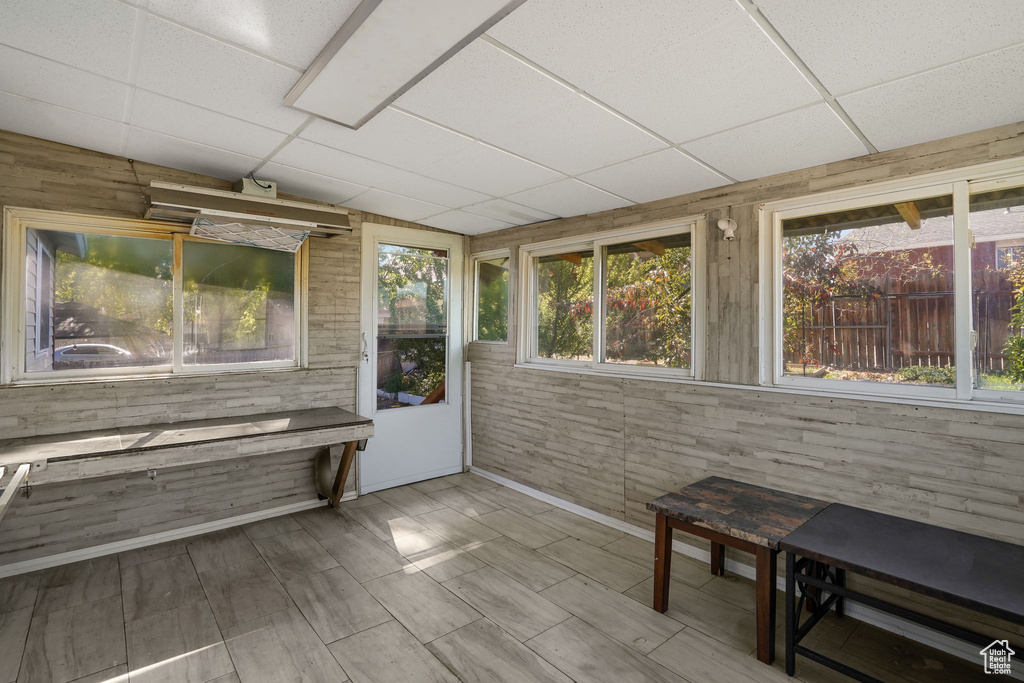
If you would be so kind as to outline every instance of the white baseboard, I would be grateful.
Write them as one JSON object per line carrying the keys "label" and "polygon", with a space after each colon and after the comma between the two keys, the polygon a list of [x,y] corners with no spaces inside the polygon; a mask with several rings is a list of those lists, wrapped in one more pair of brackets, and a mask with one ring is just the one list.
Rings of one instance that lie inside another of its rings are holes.
{"label": "white baseboard", "polygon": [[[13,563],[0,566],[0,578],[31,572],[144,547],[210,532],[326,505],[325,501],[314,499],[190,526],[110,543]],[[352,500],[358,495],[354,491],[344,495],[342,501]]]}
{"label": "white baseboard", "polygon": [[[900,635],[981,666],[981,655],[972,645],[912,622],[870,607],[847,601],[845,613],[855,619]],[[473,467],[470,472],[565,510],[648,541],[654,541],[653,532],[543,492],[507,478]],[[710,551],[677,539],[673,541],[673,551],[710,564]],[[727,558],[725,566],[729,572],[754,580],[756,571],[753,566]],[[785,576],[778,576],[777,585],[780,590],[785,590]],[[1024,681],[1024,676],[1016,673],[1013,677]]]}

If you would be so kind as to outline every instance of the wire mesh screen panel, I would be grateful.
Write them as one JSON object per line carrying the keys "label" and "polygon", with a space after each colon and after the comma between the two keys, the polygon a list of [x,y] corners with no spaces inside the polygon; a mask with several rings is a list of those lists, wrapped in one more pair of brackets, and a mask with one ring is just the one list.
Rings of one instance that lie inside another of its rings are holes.
{"label": "wire mesh screen panel", "polygon": [[189,233],[194,236],[233,244],[277,250],[293,253],[297,252],[309,235],[309,231],[233,221],[204,218],[196,218]]}

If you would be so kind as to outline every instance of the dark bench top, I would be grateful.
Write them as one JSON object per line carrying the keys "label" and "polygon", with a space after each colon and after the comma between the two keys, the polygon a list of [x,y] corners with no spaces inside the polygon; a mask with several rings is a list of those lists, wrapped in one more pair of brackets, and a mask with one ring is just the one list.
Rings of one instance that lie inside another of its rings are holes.
{"label": "dark bench top", "polygon": [[208,419],[11,439],[0,441],[0,464],[11,464],[44,459],[54,462],[156,450],[201,443],[208,443],[243,438],[258,438],[292,433],[373,425],[372,421],[341,408],[332,407],[249,415],[238,417]]}
{"label": "dark bench top", "polygon": [[709,477],[682,488],[677,492],[664,495],[647,504],[647,509],[671,518],[774,549],[778,549],[780,540],[826,507],[828,503],[811,498],[718,477]]}
{"label": "dark bench top", "polygon": [[785,538],[780,549],[860,573],[879,580],[1024,625],[1024,546],[840,504],[833,504]]}

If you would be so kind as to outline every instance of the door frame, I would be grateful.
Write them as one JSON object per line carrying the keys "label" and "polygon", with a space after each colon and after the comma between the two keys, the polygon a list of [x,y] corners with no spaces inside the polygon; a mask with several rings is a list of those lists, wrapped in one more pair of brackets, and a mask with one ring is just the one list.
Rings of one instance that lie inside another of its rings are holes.
{"label": "door frame", "polygon": [[[446,405],[459,414],[459,446],[460,458],[458,466],[434,473],[429,476],[440,476],[464,471],[466,458],[464,396],[464,309],[466,293],[463,272],[465,267],[464,238],[459,234],[393,226],[363,221],[360,242],[360,314],[359,319],[356,394],[356,413],[372,419],[377,415],[374,383],[375,369],[373,361],[376,341],[377,280],[376,276],[378,244],[394,243],[404,246],[434,249],[443,248],[448,250],[449,256],[447,324],[448,322],[448,366],[446,383]],[[386,488],[372,483],[371,488],[365,489],[361,476],[358,481],[359,494],[423,480],[420,474],[388,480]],[[366,454],[359,452],[359,461]]]}

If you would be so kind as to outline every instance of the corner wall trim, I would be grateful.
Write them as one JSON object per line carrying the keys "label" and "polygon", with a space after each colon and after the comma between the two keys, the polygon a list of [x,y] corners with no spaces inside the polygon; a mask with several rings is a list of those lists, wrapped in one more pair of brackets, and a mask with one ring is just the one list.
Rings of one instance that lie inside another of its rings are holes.
{"label": "corner wall trim", "polygon": [[[115,542],[22,561],[0,566],[0,578],[31,572],[131,550],[245,524],[252,522],[319,507],[325,505],[324,501],[314,499],[208,522]],[[357,496],[352,492],[342,498],[342,501],[351,500]]]}
{"label": "corner wall trim", "polygon": [[[848,602],[845,609],[847,615],[863,622],[908,638],[978,665],[980,655],[973,646],[909,621],[860,604]],[[538,490],[507,478],[473,466],[470,472],[565,510],[637,537],[654,542],[654,532],[603,514]],[[673,551],[710,564],[710,551],[677,539],[673,543]],[[753,566],[726,558],[726,567],[728,571],[752,580],[756,577]],[[777,589],[785,591],[785,575],[777,577]]]}

